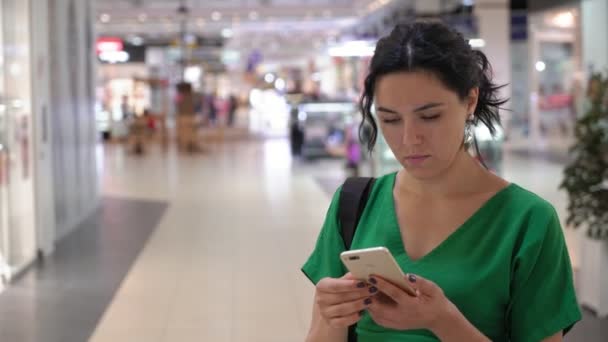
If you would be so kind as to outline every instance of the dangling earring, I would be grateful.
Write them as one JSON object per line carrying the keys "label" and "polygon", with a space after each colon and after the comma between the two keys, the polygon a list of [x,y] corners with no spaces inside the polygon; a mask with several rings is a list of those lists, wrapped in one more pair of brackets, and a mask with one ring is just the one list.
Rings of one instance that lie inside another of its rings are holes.
{"label": "dangling earring", "polygon": [[465,124],[464,139],[464,143],[467,147],[468,146],[472,143],[473,139],[473,120],[469,119],[468,119]]}

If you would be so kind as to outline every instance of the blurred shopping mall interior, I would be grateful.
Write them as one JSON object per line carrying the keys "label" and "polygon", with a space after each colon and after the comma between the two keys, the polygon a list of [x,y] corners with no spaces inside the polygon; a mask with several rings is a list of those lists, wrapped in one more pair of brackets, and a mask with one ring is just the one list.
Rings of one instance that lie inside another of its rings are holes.
{"label": "blurred shopping mall interior", "polygon": [[563,183],[566,168],[578,159],[570,147],[584,143],[577,127],[597,113],[605,119],[594,121],[604,140],[597,140],[603,182],[586,189],[590,193],[608,193],[608,114],[605,106],[591,106],[592,77],[608,71],[608,0],[0,0],[0,342],[184,342],[189,341],[240,342],[292,342],[305,340],[310,322],[314,287],[299,270],[313,249],[333,193],[351,175],[380,177],[401,167],[381,135],[371,156],[357,138],[361,114],[358,103],[376,42],[398,24],[421,20],[441,21],[461,32],[473,49],[483,50],[492,64],[496,83],[505,84],[500,94],[511,99],[501,111],[502,127],[494,138],[484,127],[475,127],[478,152],[493,172],[542,196],[558,210],[571,260],[583,318],[564,339],[571,342],[608,342],[608,220],[604,212],[604,230],[590,235],[585,223],[576,228],[567,219],[574,211]]}

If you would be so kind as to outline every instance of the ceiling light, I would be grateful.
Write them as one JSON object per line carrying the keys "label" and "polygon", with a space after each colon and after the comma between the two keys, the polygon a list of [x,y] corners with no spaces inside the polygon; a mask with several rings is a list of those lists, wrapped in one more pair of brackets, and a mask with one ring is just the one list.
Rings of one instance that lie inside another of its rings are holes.
{"label": "ceiling light", "polygon": [[99,59],[102,61],[107,62],[112,64],[117,63],[125,63],[129,61],[130,57],[129,53],[128,53],[124,51],[106,51],[108,52],[103,52],[99,55]]}
{"label": "ceiling light", "polygon": [[102,13],[100,17],[100,21],[103,23],[107,23],[111,20],[111,16],[109,14],[105,13]]}
{"label": "ceiling light", "polygon": [[329,55],[333,57],[366,57],[373,56],[375,51],[375,46],[371,42],[363,41],[350,41],[345,43],[331,47],[329,50]]}
{"label": "ceiling light", "polygon": [[222,14],[220,12],[216,11],[215,10],[212,14],[212,20],[217,21],[221,20],[222,16]]}
{"label": "ceiling light", "polygon": [[477,38],[473,39],[470,39],[469,41],[469,45],[473,48],[482,48],[486,46],[485,40]]}
{"label": "ceiling light", "polygon": [[148,14],[143,13],[139,14],[138,19],[138,20],[143,23],[144,22],[147,20],[147,15]]}
{"label": "ceiling light", "polygon": [[286,87],[286,83],[283,79],[279,78],[274,83],[276,89],[279,91],[284,91]]}
{"label": "ceiling light", "polygon": [[130,39],[131,44],[136,45],[134,46],[139,46],[143,45],[144,41],[145,40],[141,37],[139,36],[135,36]]}
{"label": "ceiling light", "polygon": [[252,20],[257,20],[259,18],[259,14],[255,11],[251,11],[249,14],[249,19]]}
{"label": "ceiling light", "polygon": [[574,16],[572,12],[568,11],[569,12],[562,12],[557,14],[552,20],[553,24],[559,27],[566,28],[570,28],[574,26]]}
{"label": "ceiling light", "polygon": [[546,64],[542,61],[538,61],[535,66],[537,71],[542,72],[546,69]]}
{"label": "ceiling light", "polygon": [[275,76],[271,73],[267,73],[264,78],[267,83],[273,83],[275,80]]}
{"label": "ceiling light", "polygon": [[231,38],[233,35],[233,30],[229,28],[226,28],[222,30],[221,34],[223,38]]}

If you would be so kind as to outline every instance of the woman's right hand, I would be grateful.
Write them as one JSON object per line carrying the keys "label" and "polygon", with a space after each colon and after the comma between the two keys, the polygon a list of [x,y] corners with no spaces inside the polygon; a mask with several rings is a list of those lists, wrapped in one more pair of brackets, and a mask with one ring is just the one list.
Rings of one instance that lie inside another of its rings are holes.
{"label": "woman's right hand", "polygon": [[371,304],[372,298],[378,291],[374,286],[368,287],[368,283],[356,279],[349,273],[339,279],[333,278],[325,278],[319,281],[316,287],[315,300],[322,318],[331,326],[337,328],[345,328],[358,322],[364,310]]}

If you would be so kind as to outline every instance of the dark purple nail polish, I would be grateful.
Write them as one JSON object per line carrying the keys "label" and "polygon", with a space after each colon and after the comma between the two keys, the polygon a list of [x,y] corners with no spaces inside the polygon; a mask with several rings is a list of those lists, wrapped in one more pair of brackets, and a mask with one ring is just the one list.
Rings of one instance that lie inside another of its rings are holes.
{"label": "dark purple nail polish", "polygon": [[415,275],[411,274],[409,274],[408,277],[409,281],[413,283],[415,283],[417,279],[417,277]]}
{"label": "dark purple nail polish", "polygon": [[372,299],[371,298],[367,298],[366,300],[365,298],[364,304],[366,305],[370,305],[372,303]]}
{"label": "dark purple nail polish", "polygon": [[358,288],[364,288],[366,286],[364,282],[359,282],[357,285]]}
{"label": "dark purple nail polish", "polygon": [[377,292],[379,290],[375,287],[373,286],[369,288],[369,292],[372,293],[372,294]]}
{"label": "dark purple nail polish", "polygon": [[372,284],[377,284],[377,280],[374,278],[369,278],[369,282]]}

